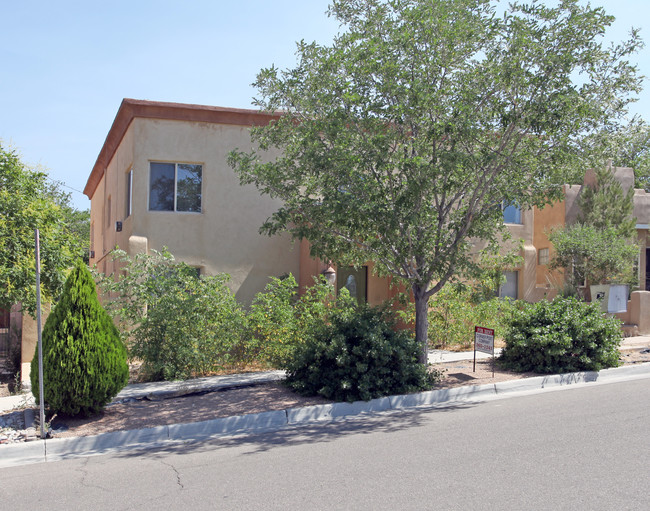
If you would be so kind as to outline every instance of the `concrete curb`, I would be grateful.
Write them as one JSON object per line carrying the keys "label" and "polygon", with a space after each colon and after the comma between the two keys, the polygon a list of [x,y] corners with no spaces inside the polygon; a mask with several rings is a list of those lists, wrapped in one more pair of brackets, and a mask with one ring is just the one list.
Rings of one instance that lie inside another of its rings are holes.
{"label": "concrete curb", "polygon": [[101,434],[96,436],[63,438],[0,446],[0,468],[25,464],[60,460],[68,458],[93,455],[128,449],[150,448],[176,442],[193,442],[213,437],[226,436],[246,432],[259,432],[279,429],[285,426],[317,421],[329,421],[334,419],[393,410],[433,406],[445,403],[460,402],[474,402],[506,397],[517,393],[534,392],[590,383],[604,383],[650,377],[650,363],[641,364],[603,370],[599,372],[581,372],[535,377],[484,385],[459,387],[404,395],[400,395],[350,403],[334,403],[215,419],[207,421]]}
{"label": "concrete curb", "polygon": [[254,414],[214,419],[207,421],[192,423],[172,425],[168,427],[170,440],[194,441],[208,438],[214,436],[226,435],[246,431],[258,431],[274,429],[287,425],[287,416],[285,410],[281,410]]}

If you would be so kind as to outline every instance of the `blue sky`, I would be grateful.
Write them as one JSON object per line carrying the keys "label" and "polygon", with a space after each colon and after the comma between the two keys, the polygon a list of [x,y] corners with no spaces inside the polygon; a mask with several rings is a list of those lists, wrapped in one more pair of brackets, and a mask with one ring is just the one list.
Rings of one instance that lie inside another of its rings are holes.
{"label": "blue sky", "polygon": [[[4,2],[0,11],[2,18],[0,37],[3,70],[0,76],[0,137],[4,144],[17,149],[26,163],[45,167],[52,178],[66,184],[77,209],[89,208],[89,200],[81,193],[122,99],[129,98],[249,108],[256,91],[250,86],[259,70],[272,64],[283,69],[295,65],[295,42],[303,39],[328,44],[339,29],[337,23],[325,15],[329,0],[154,0],[115,0],[104,2],[58,0],[22,0]],[[593,0],[590,4],[602,6],[617,19],[607,36],[615,41],[625,38],[631,27],[640,28],[642,36],[650,45],[650,0]],[[650,121],[650,81],[646,81],[646,91],[631,110]],[[642,74],[650,76],[650,48],[645,48],[636,58]]]}

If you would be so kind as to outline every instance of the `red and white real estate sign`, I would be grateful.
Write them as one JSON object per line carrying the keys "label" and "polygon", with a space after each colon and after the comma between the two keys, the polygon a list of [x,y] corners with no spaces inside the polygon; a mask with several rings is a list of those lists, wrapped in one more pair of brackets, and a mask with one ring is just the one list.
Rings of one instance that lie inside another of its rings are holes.
{"label": "red and white real estate sign", "polygon": [[483,352],[489,354],[494,355],[494,329],[475,326],[475,351]]}

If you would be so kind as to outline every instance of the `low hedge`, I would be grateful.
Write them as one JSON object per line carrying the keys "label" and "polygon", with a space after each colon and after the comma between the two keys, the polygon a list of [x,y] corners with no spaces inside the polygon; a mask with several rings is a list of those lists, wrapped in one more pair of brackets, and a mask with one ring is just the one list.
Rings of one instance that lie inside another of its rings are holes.
{"label": "low hedge", "polygon": [[620,322],[617,318],[603,316],[599,304],[588,304],[573,298],[557,298],[550,302],[545,300],[525,306],[522,310],[515,311],[505,336],[505,346],[499,359],[500,363],[503,367],[517,371],[531,371],[546,374],[592,370],[597,371],[604,368],[617,366],[619,362],[619,347],[622,337]]}
{"label": "low hedge", "polygon": [[343,401],[367,400],[388,395],[406,393],[430,389],[436,381],[436,373],[429,373],[425,365],[418,363],[419,345],[409,332],[395,330],[390,314],[386,309],[362,305],[357,309],[335,311],[331,318],[331,323],[325,326],[304,344],[296,349],[293,359],[288,365],[286,384],[302,395],[319,395],[332,400]]}

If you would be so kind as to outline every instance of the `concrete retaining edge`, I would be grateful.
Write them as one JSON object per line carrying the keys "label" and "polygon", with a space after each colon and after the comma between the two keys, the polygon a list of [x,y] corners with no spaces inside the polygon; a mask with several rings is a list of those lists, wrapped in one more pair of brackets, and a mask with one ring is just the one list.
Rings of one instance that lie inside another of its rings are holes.
{"label": "concrete retaining edge", "polygon": [[433,406],[444,403],[459,401],[480,401],[513,394],[594,382],[606,383],[625,379],[650,378],[650,363],[641,364],[603,370],[599,372],[580,372],[520,379],[491,384],[442,389],[412,394],[400,395],[350,403],[336,403],[215,419],[206,421],[100,434],[96,436],[61,438],[0,446],[0,468],[25,464],[53,461],[68,458],[108,453],[116,450],[150,448],[172,442],[193,442],[213,437],[226,436],[246,432],[259,432],[278,429],[284,426],[316,421],[327,421],[350,416],[419,407]]}

